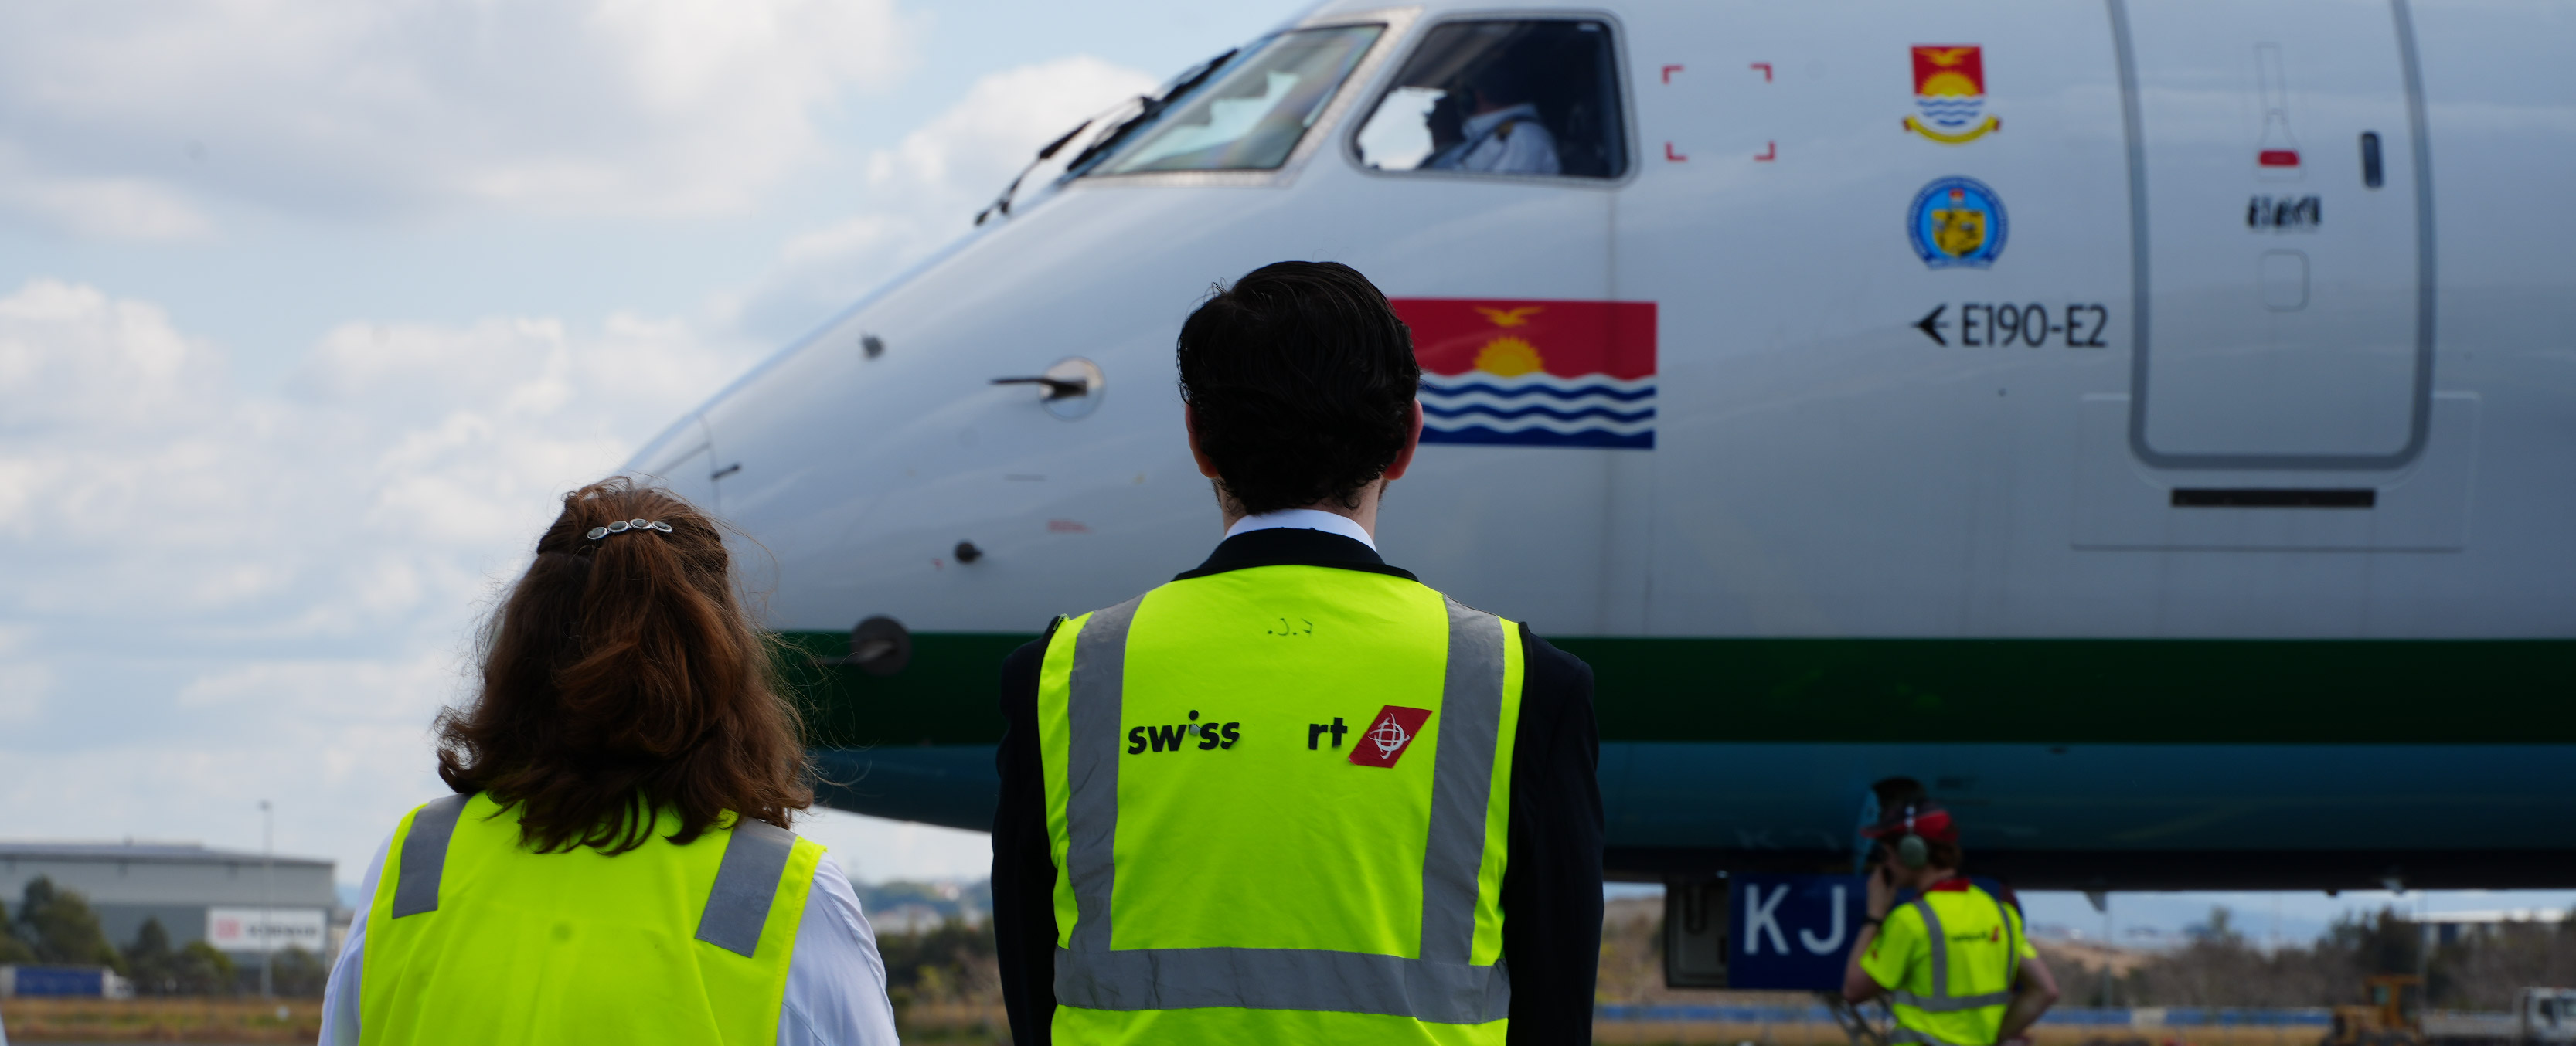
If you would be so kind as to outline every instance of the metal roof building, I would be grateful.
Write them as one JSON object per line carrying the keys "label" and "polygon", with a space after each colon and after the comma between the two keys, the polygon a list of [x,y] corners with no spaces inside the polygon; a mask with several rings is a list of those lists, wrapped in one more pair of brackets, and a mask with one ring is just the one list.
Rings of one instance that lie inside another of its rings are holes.
{"label": "metal roof building", "polygon": [[58,888],[81,893],[97,913],[110,943],[122,947],[132,942],[147,918],[159,918],[176,948],[201,939],[229,952],[256,954],[263,936],[275,939],[280,949],[292,944],[318,953],[324,950],[330,914],[337,904],[332,860],[211,849],[194,843],[40,842],[0,841],[0,901],[15,918],[27,882],[43,875]]}

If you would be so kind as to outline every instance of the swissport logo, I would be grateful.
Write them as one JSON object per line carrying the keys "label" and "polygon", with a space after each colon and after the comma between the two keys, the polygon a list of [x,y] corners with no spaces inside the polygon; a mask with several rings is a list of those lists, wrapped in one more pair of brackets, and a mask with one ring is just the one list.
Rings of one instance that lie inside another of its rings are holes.
{"label": "swissport logo", "polygon": [[1388,705],[1383,707],[1380,714],[1361,735],[1350,756],[1350,762],[1362,766],[1392,767],[1418,735],[1423,725],[1432,714],[1431,710]]}

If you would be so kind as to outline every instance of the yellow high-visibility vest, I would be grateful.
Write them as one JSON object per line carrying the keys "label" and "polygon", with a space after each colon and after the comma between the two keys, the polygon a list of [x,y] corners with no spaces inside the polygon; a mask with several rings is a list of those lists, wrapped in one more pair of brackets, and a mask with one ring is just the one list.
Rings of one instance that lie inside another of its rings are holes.
{"label": "yellow high-visibility vest", "polygon": [[1520,708],[1523,664],[1518,627],[1402,577],[1322,567],[1278,564],[1173,581],[1126,603],[1061,623],[1042,659],[1037,714],[1049,836],[1056,869],[1053,1039],[1064,1046],[1117,1043],[1504,1043],[1510,1000],[1499,897],[1505,865],[1512,744]]}
{"label": "yellow high-visibility vest", "polygon": [[1888,1041],[1936,1046],[1993,1046],[2013,993],[2021,959],[2036,957],[2014,909],[1963,879],[1953,879],[1892,910],[1862,961],[1863,969],[1888,990],[1896,1026]]}
{"label": "yellow high-visibility vest", "polygon": [[774,1044],[789,965],[806,899],[823,848],[774,825],[736,819],[682,846],[669,841],[678,817],[664,811],[644,846],[612,857],[587,847],[541,855],[521,846],[519,818],[485,794],[443,798],[413,810],[397,827],[367,916],[360,993],[360,1042],[366,1046],[406,1046],[413,1043],[540,1044],[573,1042]]}

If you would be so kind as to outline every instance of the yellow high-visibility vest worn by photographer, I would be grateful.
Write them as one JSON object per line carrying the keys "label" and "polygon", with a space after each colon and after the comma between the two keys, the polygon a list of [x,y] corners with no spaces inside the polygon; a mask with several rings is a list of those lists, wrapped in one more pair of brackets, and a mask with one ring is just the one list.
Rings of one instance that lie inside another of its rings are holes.
{"label": "yellow high-visibility vest worn by photographer", "polygon": [[670,491],[621,474],[565,493],[562,512],[541,531],[524,571],[479,630],[477,692],[436,718],[436,773],[452,793],[403,813],[366,873],[367,905],[351,917],[325,988],[318,1046],[591,1043],[895,1046],[899,1039],[873,934],[845,874],[787,827],[812,801],[810,766],[794,706],[768,664],[775,647],[743,601],[722,525]]}
{"label": "yellow high-visibility vest worn by photographer", "polygon": [[[1316,566],[1281,564],[1171,582],[1124,604],[1067,621],[1055,630],[1040,668],[1038,721],[1050,841],[1056,860],[1056,1042],[1326,1042],[1503,1044],[1512,991],[1502,955],[1501,891],[1523,658],[1517,626],[1402,577]],[[1319,701],[1316,679],[1348,681]]]}
{"label": "yellow high-visibility vest worn by photographer", "polygon": [[593,1042],[747,1045],[776,1043],[790,960],[822,848],[772,824],[739,820],[679,845],[667,839],[679,822],[666,813],[640,848],[611,857],[589,847],[539,854],[522,845],[519,819],[485,794],[446,797],[413,810],[396,829],[367,918],[360,1002],[363,1046]]}

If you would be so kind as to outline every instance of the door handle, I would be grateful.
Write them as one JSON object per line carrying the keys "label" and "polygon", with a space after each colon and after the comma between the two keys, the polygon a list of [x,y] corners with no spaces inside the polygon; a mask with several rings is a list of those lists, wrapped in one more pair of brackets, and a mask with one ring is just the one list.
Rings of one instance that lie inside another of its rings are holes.
{"label": "door handle", "polygon": [[1095,411],[1104,397],[1105,375],[1097,364],[1080,357],[1068,357],[1055,363],[1038,375],[995,378],[990,381],[995,385],[1037,385],[1044,389],[1039,403],[1050,414],[1062,420],[1076,420]]}
{"label": "door handle", "polygon": [[1048,376],[1017,376],[991,379],[992,385],[1033,384],[1044,386],[1046,390],[1043,399],[1049,401],[1088,395],[1090,391],[1090,383],[1086,380],[1075,378],[1063,378]]}

